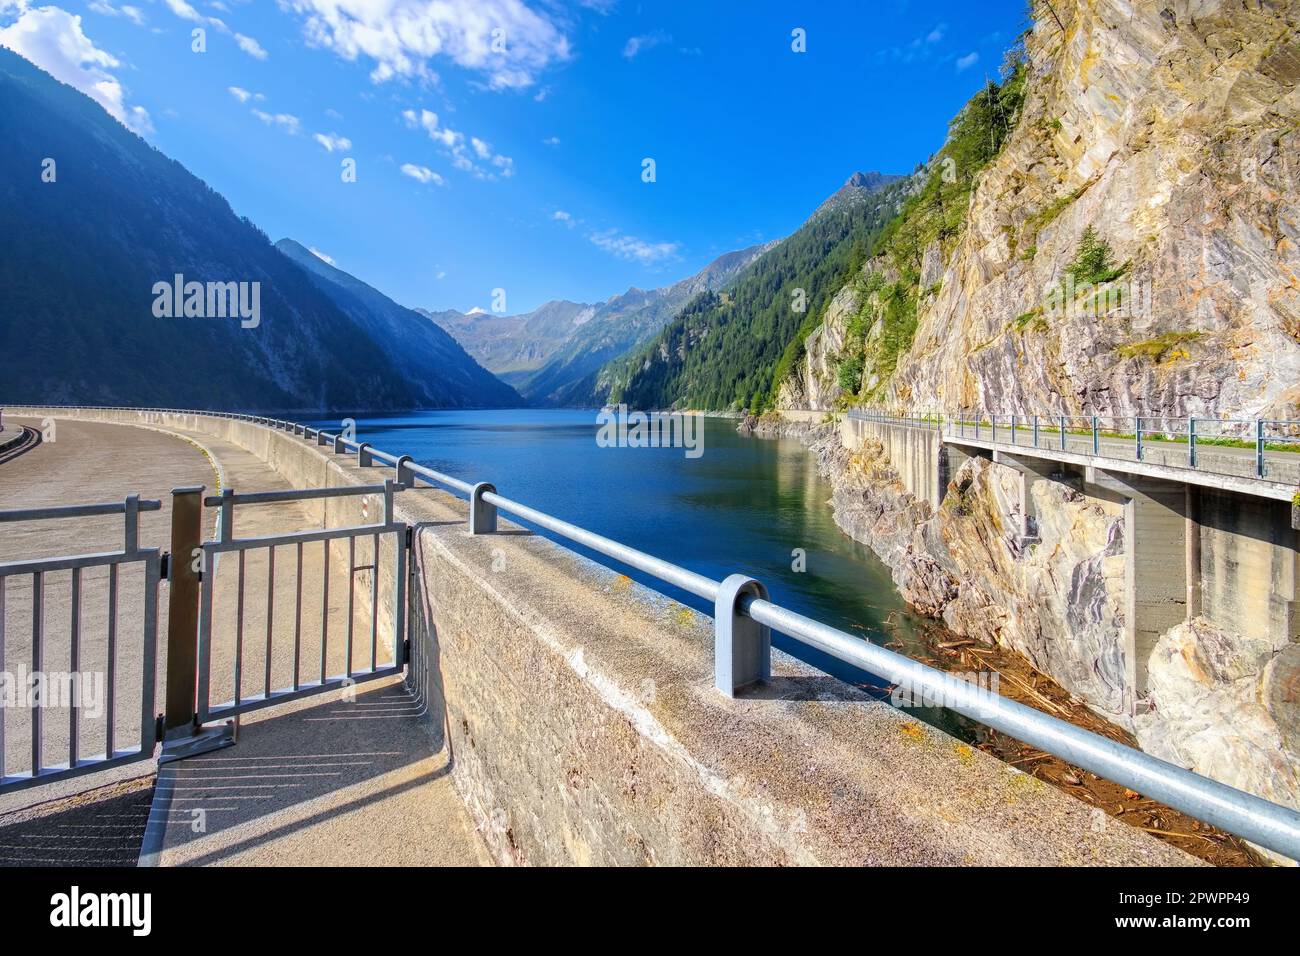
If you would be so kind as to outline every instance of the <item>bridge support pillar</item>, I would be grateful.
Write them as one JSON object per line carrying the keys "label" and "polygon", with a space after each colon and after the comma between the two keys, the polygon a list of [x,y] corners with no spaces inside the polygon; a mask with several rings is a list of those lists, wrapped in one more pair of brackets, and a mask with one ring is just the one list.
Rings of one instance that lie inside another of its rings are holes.
{"label": "bridge support pillar", "polygon": [[1065,477],[1062,464],[1050,460],[1013,454],[998,450],[993,453],[994,462],[1013,469],[1020,475],[1020,489],[1019,500],[1020,536],[1022,545],[1036,543],[1040,540],[1032,488],[1037,481],[1048,479],[1061,480]]}
{"label": "bridge support pillar", "polygon": [[1125,577],[1125,623],[1126,701],[1132,714],[1137,712],[1139,703],[1147,694],[1147,670],[1150,654],[1162,634],[1188,619],[1189,571],[1194,563],[1198,569],[1191,574],[1190,587],[1198,587],[1199,561],[1188,554],[1200,546],[1196,522],[1188,520],[1188,493],[1182,483],[1112,472],[1089,466],[1085,477],[1091,493],[1122,503],[1124,511]]}

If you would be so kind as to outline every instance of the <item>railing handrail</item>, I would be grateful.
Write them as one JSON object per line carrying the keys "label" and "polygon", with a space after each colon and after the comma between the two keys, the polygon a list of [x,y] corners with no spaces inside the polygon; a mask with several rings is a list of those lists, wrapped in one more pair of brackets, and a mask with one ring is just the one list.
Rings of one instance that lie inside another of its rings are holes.
{"label": "railing handrail", "polygon": [[[0,510],[0,523],[62,519],[66,518],[122,515],[127,513],[128,507],[127,502],[109,502],[77,505],[40,507],[36,508]],[[162,504],[160,500],[140,499],[138,503],[138,510],[142,512],[160,511]]]}
{"label": "railing handrail", "polygon": [[[778,605],[759,595],[740,593],[734,612],[849,664],[910,687],[948,708],[1194,817],[1295,860],[1300,860],[1300,812],[1193,772],[1061,720],[934,668]],[[701,598],[718,602],[731,582],[720,582],[501,496],[490,483],[471,484],[410,463],[408,456],[396,457],[370,449],[370,455],[470,495],[472,527],[477,501],[517,516]],[[176,414],[195,414],[263,421],[260,416],[194,411],[167,410]],[[353,449],[369,448],[368,443],[346,442]],[[715,602],[715,622],[722,610]],[[296,427],[282,421],[278,427]]]}

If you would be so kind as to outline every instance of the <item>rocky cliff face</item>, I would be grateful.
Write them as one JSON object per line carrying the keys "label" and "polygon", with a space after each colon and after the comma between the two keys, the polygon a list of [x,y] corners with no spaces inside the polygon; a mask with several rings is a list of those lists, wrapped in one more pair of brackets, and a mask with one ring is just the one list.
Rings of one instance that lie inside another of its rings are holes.
{"label": "rocky cliff face", "polygon": [[823,411],[833,408],[844,393],[838,379],[837,363],[844,348],[847,323],[858,310],[860,297],[854,285],[848,285],[839,291],[829,304],[824,321],[805,340],[804,355],[781,385],[776,403],[778,408],[793,408]]}
{"label": "rocky cliff face", "polygon": [[[780,407],[820,409],[861,400],[907,410],[976,410],[997,415],[1059,413],[1157,417],[1206,416],[1300,418],[1300,5],[1290,0],[1129,3],[1119,0],[1036,1],[1036,24],[1026,39],[1025,91],[1014,129],[976,179],[958,229],[867,263],[863,274],[840,293],[781,391]],[[1147,662],[1148,709],[1134,717],[1123,712],[1123,521],[1114,508],[1053,481],[1033,483],[1040,542],[1027,546],[1018,532],[1014,473],[978,459],[963,465],[938,512],[910,497],[869,442],[855,455],[825,449],[833,434],[806,436],[837,476],[837,520],[848,533],[872,546],[892,568],[903,596],[959,633],[1014,648],[1102,713],[1135,730],[1142,746],[1157,755],[1278,802],[1300,807],[1300,720],[1295,701],[1300,662],[1296,644],[1264,645],[1198,617],[1163,634]],[[836,373],[855,355],[865,360],[857,396],[839,394]]]}
{"label": "rocky cliff face", "polygon": [[[928,250],[915,338],[881,397],[898,407],[975,408],[998,413],[1064,412],[1154,416],[1300,417],[1300,20],[1300,6],[1288,0],[1131,3],[1120,0],[1057,0],[1053,17],[1042,2],[1026,44],[1030,70],[1020,121],[999,155],[980,175],[959,243],[943,262],[937,249]],[[1064,284],[1087,228],[1112,250],[1111,267],[1072,289]]]}

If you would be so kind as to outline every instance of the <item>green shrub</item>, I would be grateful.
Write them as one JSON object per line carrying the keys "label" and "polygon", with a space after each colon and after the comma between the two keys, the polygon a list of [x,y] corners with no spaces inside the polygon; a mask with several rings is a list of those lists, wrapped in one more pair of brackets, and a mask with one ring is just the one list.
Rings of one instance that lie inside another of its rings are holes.
{"label": "green shrub", "polygon": [[1074,279],[1076,286],[1086,284],[1099,285],[1113,281],[1127,272],[1130,264],[1116,265],[1112,251],[1108,243],[1097,235],[1093,227],[1089,225],[1082,236],[1074,259],[1066,270]]}

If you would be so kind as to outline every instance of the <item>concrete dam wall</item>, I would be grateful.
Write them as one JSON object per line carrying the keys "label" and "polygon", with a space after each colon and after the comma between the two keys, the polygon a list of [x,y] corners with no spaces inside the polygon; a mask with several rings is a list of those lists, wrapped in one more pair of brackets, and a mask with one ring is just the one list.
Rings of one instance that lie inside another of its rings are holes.
{"label": "concrete dam wall", "polygon": [[[414,526],[410,640],[418,649],[409,681],[427,696],[431,731],[450,750],[454,782],[497,862],[513,864],[998,864],[1173,864],[1196,862],[1177,850],[779,652],[774,654],[772,682],[733,701],[713,689],[712,620],[505,520],[496,535],[469,535],[464,500],[424,487],[398,494],[398,518]],[[379,483],[392,469],[358,466],[357,457],[254,423],[187,413],[77,412],[96,420],[195,430],[219,436],[260,456],[299,488]],[[358,497],[323,503],[320,518],[332,525],[365,523]],[[15,413],[66,417],[66,411],[37,409]]]}

